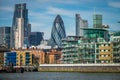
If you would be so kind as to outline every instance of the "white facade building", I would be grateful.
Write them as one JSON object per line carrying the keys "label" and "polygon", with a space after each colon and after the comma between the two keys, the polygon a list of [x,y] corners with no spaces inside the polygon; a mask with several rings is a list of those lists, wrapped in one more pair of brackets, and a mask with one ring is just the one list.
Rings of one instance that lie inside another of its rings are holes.
{"label": "white facade building", "polygon": [[15,32],[15,49],[22,48],[24,45],[24,22],[23,18],[18,18],[16,22],[17,22],[17,28]]}

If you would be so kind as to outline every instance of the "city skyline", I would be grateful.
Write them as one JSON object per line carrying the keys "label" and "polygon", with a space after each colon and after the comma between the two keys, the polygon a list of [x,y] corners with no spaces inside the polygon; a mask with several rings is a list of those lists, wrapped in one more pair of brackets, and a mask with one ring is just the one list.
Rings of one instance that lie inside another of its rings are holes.
{"label": "city skyline", "polygon": [[80,15],[83,19],[88,20],[88,27],[93,27],[93,14],[99,14],[103,15],[103,24],[107,24],[110,26],[110,30],[120,30],[119,28],[120,24],[116,22],[120,21],[120,15],[119,17],[120,11],[120,1],[118,0],[83,0],[66,0],[68,1],[60,0],[55,0],[57,1],[51,0],[39,0],[33,1],[35,0],[29,0],[29,3],[28,0],[0,0],[0,26],[12,26],[13,15],[14,9],[14,5],[17,4],[22,3],[26,3],[28,10],[29,10],[28,15],[29,21],[31,24],[32,29],[30,30],[35,31],[44,32],[45,34],[44,38],[47,39],[51,38],[50,37],[50,33],[51,33],[52,26],[54,19],[57,14],[60,14],[64,22],[65,27],[67,36],[68,35],[75,35],[75,15],[76,13],[80,14]]}

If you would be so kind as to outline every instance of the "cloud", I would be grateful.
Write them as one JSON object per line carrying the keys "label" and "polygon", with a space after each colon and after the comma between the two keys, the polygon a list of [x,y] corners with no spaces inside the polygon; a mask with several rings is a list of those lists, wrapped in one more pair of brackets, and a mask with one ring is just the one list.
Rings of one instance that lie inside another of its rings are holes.
{"label": "cloud", "polygon": [[108,5],[115,8],[120,8],[120,2],[109,2]]}
{"label": "cloud", "polygon": [[[32,24],[32,29],[31,27],[32,32],[44,32],[44,37],[45,39],[49,39],[50,35],[51,29],[47,24],[43,23],[35,22],[30,23]],[[51,26],[51,25],[50,24],[50,26]],[[49,28],[48,29],[48,27],[49,27]]]}
{"label": "cloud", "polygon": [[45,21],[49,21],[52,17],[48,15],[44,12],[31,11],[29,13],[29,17],[33,17],[32,18],[37,20],[40,21],[40,20]]}
{"label": "cloud", "polygon": [[74,15],[76,11],[71,10],[67,10],[62,8],[51,7],[51,6],[47,8],[47,13],[50,14],[56,14],[54,15],[58,14],[63,15],[69,17],[75,16]]}
{"label": "cloud", "polygon": [[5,6],[1,7],[0,6],[0,11],[4,11],[13,12],[13,7]]}
{"label": "cloud", "polygon": [[78,1],[80,0],[37,0],[38,2],[43,3],[55,3],[68,4],[78,4]]}

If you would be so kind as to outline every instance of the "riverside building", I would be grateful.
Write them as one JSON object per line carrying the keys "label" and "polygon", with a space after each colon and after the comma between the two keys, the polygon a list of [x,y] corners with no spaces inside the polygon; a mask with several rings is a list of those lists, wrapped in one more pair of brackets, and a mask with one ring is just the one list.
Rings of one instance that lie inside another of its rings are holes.
{"label": "riverside building", "polygon": [[62,63],[75,63],[75,62],[78,58],[78,51],[77,53],[78,49],[77,51],[78,44],[78,40],[81,38],[78,36],[67,36],[67,38],[62,39],[62,54],[63,52],[62,57]]}

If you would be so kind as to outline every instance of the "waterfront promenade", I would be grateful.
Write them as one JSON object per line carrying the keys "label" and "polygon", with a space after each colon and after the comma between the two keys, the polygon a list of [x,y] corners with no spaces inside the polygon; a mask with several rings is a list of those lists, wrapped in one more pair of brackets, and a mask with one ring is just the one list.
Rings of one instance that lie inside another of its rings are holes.
{"label": "waterfront promenade", "polygon": [[120,64],[42,64],[40,65],[38,70],[41,71],[58,71],[65,72],[63,71],[72,72],[119,72],[120,74]]}

